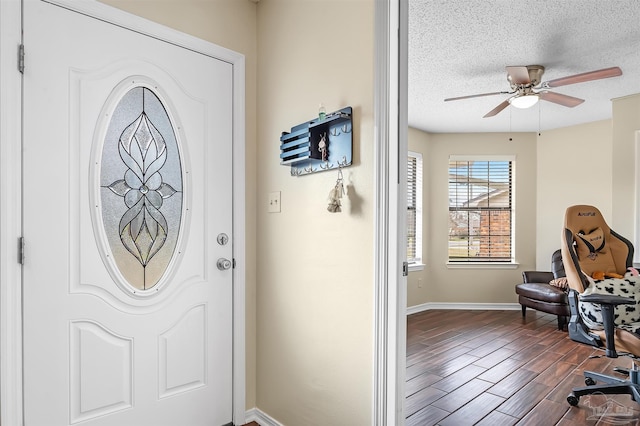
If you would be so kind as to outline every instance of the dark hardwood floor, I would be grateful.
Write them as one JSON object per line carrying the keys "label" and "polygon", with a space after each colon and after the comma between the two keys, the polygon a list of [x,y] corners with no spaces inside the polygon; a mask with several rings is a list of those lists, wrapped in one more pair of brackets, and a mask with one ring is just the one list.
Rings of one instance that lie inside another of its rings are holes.
{"label": "dark hardwood floor", "polygon": [[[640,406],[626,395],[581,397],[579,407],[571,407],[565,400],[573,387],[584,386],[583,370],[590,370],[616,375],[611,369],[615,366],[631,367],[632,360],[625,355],[615,359],[606,358],[602,350],[570,340],[566,332],[557,330],[556,317],[528,309],[526,319],[522,318],[520,311],[463,311],[431,310],[409,316],[407,328],[406,425],[557,425],[571,425],[640,424]],[[597,413],[604,407],[610,408],[603,416]]]}

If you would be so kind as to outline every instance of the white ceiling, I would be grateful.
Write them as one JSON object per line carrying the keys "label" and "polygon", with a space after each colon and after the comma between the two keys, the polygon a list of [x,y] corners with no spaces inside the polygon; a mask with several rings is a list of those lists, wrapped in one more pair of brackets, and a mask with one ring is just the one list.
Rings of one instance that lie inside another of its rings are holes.
{"label": "white ceiling", "polygon": [[[409,77],[408,121],[410,126],[433,133],[454,132],[516,132],[545,130],[611,118],[611,99],[640,92],[640,1],[634,0],[409,0]],[[623,76],[555,88],[551,90],[586,100],[573,109],[542,101],[532,108],[524,110],[509,107],[490,119],[481,117],[510,96],[498,95],[446,102],[444,98],[510,90],[504,66],[543,65],[546,69],[542,82],[575,74],[616,66],[622,68]]]}

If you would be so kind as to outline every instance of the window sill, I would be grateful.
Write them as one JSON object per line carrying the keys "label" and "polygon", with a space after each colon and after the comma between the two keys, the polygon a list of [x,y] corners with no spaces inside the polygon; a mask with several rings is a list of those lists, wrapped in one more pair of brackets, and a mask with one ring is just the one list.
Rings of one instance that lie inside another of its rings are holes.
{"label": "window sill", "polygon": [[517,269],[519,265],[518,263],[512,262],[499,263],[499,262],[460,262],[447,262],[446,266],[449,269]]}
{"label": "window sill", "polygon": [[409,264],[408,269],[409,267],[409,272],[417,271],[421,271],[424,270],[425,265],[421,263],[412,263],[414,264]]}

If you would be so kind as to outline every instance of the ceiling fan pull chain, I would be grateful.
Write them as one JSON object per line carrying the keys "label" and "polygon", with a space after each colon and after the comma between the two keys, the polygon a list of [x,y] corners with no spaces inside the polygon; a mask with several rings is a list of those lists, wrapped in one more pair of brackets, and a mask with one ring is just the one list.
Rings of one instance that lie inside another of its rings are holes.
{"label": "ceiling fan pull chain", "polygon": [[541,134],[541,105],[542,104],[538,103],[538,136],[542,135]]}
{"label": "ceiling fan pull chain", "polygon": [[510,133],[509,141],[511,141],[513,140],[512,127],[512,110],[510,107],[509,112],[509,135]]}

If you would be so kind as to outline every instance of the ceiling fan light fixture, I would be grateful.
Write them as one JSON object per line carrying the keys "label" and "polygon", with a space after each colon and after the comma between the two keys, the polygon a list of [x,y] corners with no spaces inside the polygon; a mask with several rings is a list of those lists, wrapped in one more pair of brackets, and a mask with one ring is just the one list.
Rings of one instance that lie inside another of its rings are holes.
{"label": "ceiling fan light fixture", "polygon": [[538,94],[527,94],[525,95],[513,97],[509,99],[509,103],[514,107],[524,109],[529,108],[533,106],[538,102],[539,98]]}

